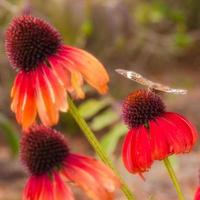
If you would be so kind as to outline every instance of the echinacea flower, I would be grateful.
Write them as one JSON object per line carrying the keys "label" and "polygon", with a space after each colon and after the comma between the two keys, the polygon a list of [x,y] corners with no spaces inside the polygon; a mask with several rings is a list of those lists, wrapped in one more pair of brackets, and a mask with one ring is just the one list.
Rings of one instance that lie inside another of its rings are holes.
{"label": "echinacea flower", "polygon": [[65,140],[62,134],[53,129],[41,125],[37,125],[32,127],[24,133],[21,142],[21,158],[23,163],[27,168],[30,174],[30,176],[23,192],[23,200],[73,200],[74,198],[69,186],[71,182],[80,187],[81,187],[90,198],[96,200],[109,200],[113,199],[115,190],[120,187],[120,181],[109,168],[99,161],[90,157],[80,155],[71,153]]}
{"label": "echinacea flower", "polygon": [[154,160],[162,160],[173,154],[177,154],[189,152],[195,143],[197,139],[197,132],[194,126],[186,119],[182,116],[176,113],[170,112],[165,112],[165,107],[160,97],[153,92],[148,90],[138,90],[133,92],[125,99],[123,103],[122,110],[124,122],[128,125],[129,129],[124,141],[122,153],[123,161],[128,171],[132,173],[142,173],[149,170]]}
{"label": "echinacea flower", "polygon": [[59,115],[59,111],[66,111],[68,107],[66,90],[67,91],[77,98],[84,98],[84,93],[82,89],[83,82],[84,80],[97,90],[99,93],[104,94],[107,90],[107,85],[109,78],[107,73],[103,66],[95,57],[83,50],[63,44],[59,33],[47,22],[39,18],[28,15],[25,15],[14,18],[7,30],[6,35],[6,49],[10,63],[18,72],[11,93],[12,102],[11,107],[12,110],[16,115],[17,120],[25,129],[31,126],[35,121],[38,112],[38,114],[43,124],[49,126],[56,124],[58,121]]}

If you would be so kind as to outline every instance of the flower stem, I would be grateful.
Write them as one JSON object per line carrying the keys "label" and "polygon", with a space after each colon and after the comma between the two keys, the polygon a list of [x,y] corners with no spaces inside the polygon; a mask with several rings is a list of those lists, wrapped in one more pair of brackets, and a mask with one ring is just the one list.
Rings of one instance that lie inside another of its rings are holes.
{"label": "flower stem", "polygon": [[122,185],[121,188],[122,191],[128,200],[135,200],[135,198],[122,178],[119,174],[119,173],[115,168],[111,161],[108,157],[105,152],[102,148],[100,144],[94,134],[89,127],[83,118],[80,114],[78,110],[73,102],[70,97],[68,97],[69,109],[69,110],[71,114],[74,118],[77,123],[83,132],[85,136],[98,155],[102,161],[112,169],[119,177]]}
{"label": "flower stem", "polygon": [[185,200],[185,199],[182,192],[176,176],[175,171],[174,171],[170,162],[169,158],[167,158],[163,160],[164,162],[164,164],[166,168],[173,183],[175,188],[178,195],[179,200]]}

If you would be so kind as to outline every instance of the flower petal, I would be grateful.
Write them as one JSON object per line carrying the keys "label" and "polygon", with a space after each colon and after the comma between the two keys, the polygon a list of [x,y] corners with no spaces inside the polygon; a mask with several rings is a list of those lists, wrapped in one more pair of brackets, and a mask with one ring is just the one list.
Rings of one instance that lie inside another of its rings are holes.
{"label": "flower petal", "polygon": [[26,92],[25,97],[24,107],[23,105],[22,110],[22,117],[21,122],[24,130],[30,126],[34,123],[36,116],[37,112],[36,107],[35,87],[34,86],[35,81],[33,73],[29,72],[31,73],[27,74],[27,80],[28,80]]}
{"label": "flower petal", "polygon": [[141,127],[131,129],[128,133],[125,139],[125,141],[123,145],[122,154],[124,163],[129,172],[134,173],[141,173],[147,171],[151,166],[153,162],[153,160],[151,154],[151,150],[150,139],[148,131],[144,126],[139,126]]}
{"label": "flower petal", "polygon": [[53,198],[53,187],[52,183],[47,175],[44,175],[40,176],[31,176],[28,181],[24,189],[23,194],[23,200],[56,200],[54,199]]}
{"label": "flower petal", "polygon": [[156,122],[153,120],[152,119],[149,123],[150,136],[151,140],[152,154],[153,159],[157,160],[161,160],[167,157],[172,153],[170,149],[170,146],[168,140],[167,134],[165,134],[165,130],[162,129],[164,128],[159,125],[159,120],[156,121]]}
{"label": "flower petal", "polygon": [[186,147],[187,146],[185,150],[188,151],[190,151],[192,147],[196,142],[198,138],[198,134],[196,129],[193,125],[193,124],[188,121],[187,119],[180,115],[176,113],[168,112],[166,113],[165,114],[165,118],[166,118],[176,124],[176,125],[180,130],[182,134],[182,137],[184,137],[186,143]]}
{"label": "flower petal", "polygon": [[67,99],[67,94],[63,85],[61,85],[56,77],[49,68],[45,67],[43,69],[44,73],[44,77],[47,82],[49,89],[50,89],[54,99],[55,99],[55,103],[57,107],[57,109],[61,111],[66,112],[68,108]]}
{"label": "flower petal", "polygon": [[94,56],[87,52],[83,50],[76,48],[68,46],[63,45],[59,53],[59,56],[65,60],[64,64],[65,62],[66,67],[71,68],[71,67],[75,69],[81,73],[86,81],[99,92],[102,94],[106,93],[108,88],[107,86],[109,79],[109,77],[104,67]]}
{"label": "flower petal", "polygon": [[21,72],[23,71],[19,72],[15,80],[11,93],[12,101],[11,105],[11,109],[14,113],[15,112],[18,123],[22,124],[23,128],[24,129],[25,129],[31,125],[33,123],[34,123],[36,116],[36,107],[35,96],[34,85],[32,80],[32,76],[33,76],[32,72]]}
{"label": "flower petal", "polygon": [[91,199],[98,200],[109,200],[113,199],[113,193],[120,185],[119,181],[114,175],[107,167],[102,164],[99,164],[99,162],[88,157],[76,155],[74,154],[70,154],[67,159],[65,163],[65,167],[62,173],[70,180],[85,190],[87,194]]}
{"label": "flower petal", "polygon": [[173,154],[174,153],[179,154],[177,153],[182,153],[186,152],[186,150],[188,145],[186,139],[183,134],[181,129],[172,121],[163,115],[163,116],[156,119],[158,126],[160,126],[160,129],[165,136],[167,142],[169,147],[169,155]]}
{"label": "flower petal", "polygon": [[56,124],[58,121],[58,110],[55,104],[55,98],[54,94],[48,84],[45,78],[45,74],[43,70],[43,68],[48,67],[46,66],[41,66],[37,68],[36,90],[37,94],[37,107],[38,113],[43,124],[50,126]]}
{"label": "flower petal", "polygon": [[97,182],[101,183],[104,187],[106,189],[110,192],[114,192],[114,191],[121,186],[120,181],[113,172],[110,168],[101,162],[97,160],[87,156],[84,156],[76,154],[70,154],[70,155],[68,158],[68,162],[77,166],[83,169],[93,176],[97,179]]}
{"label": "flower petal", "polygon": [[56,200],[74,200],[73,194],[72,193],[69,187],[65,184],[64,183],[60,177],[57,173],[53,173],[54,182],[53,185],[53,199]]}

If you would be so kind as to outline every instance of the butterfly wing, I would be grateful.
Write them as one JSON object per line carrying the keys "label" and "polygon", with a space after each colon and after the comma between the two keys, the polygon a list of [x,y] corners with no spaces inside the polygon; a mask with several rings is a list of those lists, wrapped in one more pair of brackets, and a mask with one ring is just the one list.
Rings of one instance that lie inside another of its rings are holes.
{"label": "butterfly wing", "polygon": [[143,85],[147,86],[148,88],[164,92],[168,93],[177,94],[187,94],[187,90],[183,89],[172,88],[168,86],[155,82],[149,80],[145,78],[141,75],[140,74],[133,71],[126,70],[122,69],[116,69],[115,71],[123,76],[140,84]]}

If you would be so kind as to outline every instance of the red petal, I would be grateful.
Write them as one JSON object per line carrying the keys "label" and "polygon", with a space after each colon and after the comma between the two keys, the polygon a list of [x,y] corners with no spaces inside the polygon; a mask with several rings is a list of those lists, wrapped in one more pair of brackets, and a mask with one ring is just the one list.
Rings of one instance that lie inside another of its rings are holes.
{"label": "red petal", "polygon": [[[63,181],[57,173],[54,173],[53,176],[54,180],[53,187],[53,199],[56,200],[74,200],[73,194],[72,193],[69,187],[66,184],[65,185]],[[49,199],[44,199],[47,200]]]}
{"label": "red petal", "polygon": [[52,183],[47,175],[44,175],[40,176],[31,176],[28,181],[24,189],[23,194],[23,200],[56,200],[54,199],[53,198],[53,187]]}
{"label": "red petal", "polygon": [[176,113],[167,112],[165,115],[165,119],[166,118],[173,122],[180,130],[182,134],[182,137],[184,137],[187,147],[185,150],[186,151],[190,151],[192,147],[196,142],[198,138],[198,134],[196,129],[193,125],[193,124],[188,121],[187,119],[180,115]]}
{"label": "red petal", "polygon": [[128,134],[125,139],[125,141],[123,145],[123,152],[122,154],[124,163],[129,172],[134,173],[139,173],[147,171],[151,166],[153,162],[151,154],[151,150],[150,141],[148,130],[145,127],[141,126],[137,128],[134,128],[128,132]]}
{"label": "red petal", "polygon": [[152,151],[152,155],[153,159],[157,160],[161,160],[167,157],[171,154],[170,146],[168,140],[168,134],[164,132],[166,131],[162,129],[164,128],[162,127],[161,127],[158,119],[156,122],[152,120],[152,121],[149,122],[150,129],[149,127],[150,132],[151,142]]}
{"label": "red petal", "polygon": [[48,60],[53,70],[56,75],[57,79],[67,88],[70,88],[71,87],[70,82],[70,74],[65,68],[64,66],[63,68],[63,64],[62,60],[61,60],[55,55],[50,57],[49,56]]}

